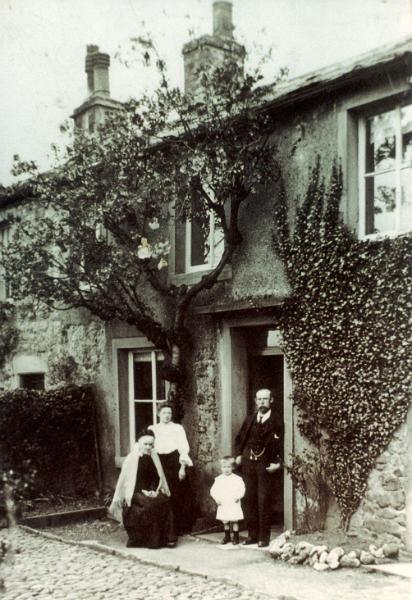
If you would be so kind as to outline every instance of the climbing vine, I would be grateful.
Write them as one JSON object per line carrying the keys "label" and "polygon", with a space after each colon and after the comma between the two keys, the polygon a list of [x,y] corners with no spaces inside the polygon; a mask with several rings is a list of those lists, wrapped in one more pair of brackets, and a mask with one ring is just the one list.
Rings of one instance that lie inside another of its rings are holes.
{"label": "climbing vine", "polygon": [[291,234],[284,189],[275,210],[275,249],[284,262],[293,293],[285,304],[280,326],[283,334],[286,355],[294,382],[293,400],[300,413],[299,426],[302,434],[321,450],[327,464],[328,484],[341,510],[342,524],[346,529],[365,493],[368,477],[377,458],[387,446],[396,430],[406,418],[412,384],[412,329],[411,325],[412,264],[411,260],[412,237],[408,235],[378,241],[358,240],[341,221],[339,210],[342,191],[341,174],[335,164],[328,187],[322,180],[319,161],[313,170],[306,195],[298,210],[294,230]]}
{"label": "climbing vine", "polygon": [[4,367],[7,357],[14,351],[17,346],[18,340],[18,331],[14,324],[13,317],[13,306],[6,302],[0,302],[0,369]]}

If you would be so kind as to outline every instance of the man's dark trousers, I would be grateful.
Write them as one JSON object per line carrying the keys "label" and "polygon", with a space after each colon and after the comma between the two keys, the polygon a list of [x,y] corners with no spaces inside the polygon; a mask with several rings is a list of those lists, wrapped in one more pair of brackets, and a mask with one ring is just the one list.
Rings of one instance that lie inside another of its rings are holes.
{"label": "man's dark trousers", "polygon": [[273,492],[274,479],[273,474],[266,472],[267,463],[243,458],[242,461],[242,472],[245,484],[246,491],[243,503],[248,531],[249,537],[266,543],[270,540],[271,520],[271,500]]}

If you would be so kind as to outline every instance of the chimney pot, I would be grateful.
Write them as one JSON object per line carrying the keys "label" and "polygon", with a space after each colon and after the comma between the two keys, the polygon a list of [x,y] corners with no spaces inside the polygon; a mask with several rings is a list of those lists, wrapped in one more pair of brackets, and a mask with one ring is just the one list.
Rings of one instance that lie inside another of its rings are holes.
{"label": "chimney pot", "polygon": [[230,1],[220,0],[216,0],[213,4],[213,35],[219,37],[223,37],[232,39],[234,38],[233,33],[234,28],[232,18],[232,4]]}
{"label": "chimney pot", "polygon": [[85,62],[85,70],[87,74],[87,82],[89,95],[96,93],[104,94],[110,96],[109,77],[110,56],[106,53],[99,52],[99,46],[95,45],[87,45],[87,50]]}

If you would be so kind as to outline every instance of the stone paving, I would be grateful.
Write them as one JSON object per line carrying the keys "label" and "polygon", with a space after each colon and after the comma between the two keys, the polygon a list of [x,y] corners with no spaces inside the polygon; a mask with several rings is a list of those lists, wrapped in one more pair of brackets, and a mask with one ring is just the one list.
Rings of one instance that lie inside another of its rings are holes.
{"label": "stone paving", "polygon": [[4,600],[41,600],[45,599],[78,600],[159,600],[194,600],[198,599],[211,600],[267,600],[267,596],[235,585],[194,575],[185,574],[175,570],[145,564],[129,558],[94,551],[86,547],[66,544],[62,542],[27,533],[17,529],[9,537],[20,552],[14,555],[14,564],[2,566],[2,576],[5,577],[6,589],[0,596]]}
{"label": "stone paving", "polygon": [[[271,559],[267,552],[250,549],[233,548],[223,552],[224,547],[212,542],[220,538],[221,534],[209,536],[210,540],[187,537],[181,538],[176,549],[149,550],[145,549],[125,549],[124,539],[105,543],[105,552],[97,551],[98,542],[63,542],[16,528],[9,537],[20,551],[15,556],[14,564],[1,569],[0,573],[6,580],[6,590],[0,594],[0,600],[34,600],[38,599],[85,600],[173,600],[187,600],[191,599],[220,600],[232,599],[249,600],[374,600],[411,600],[411,583],[408,579],[376,573],[370,573],[357,569],[343,569],[320,574],[307,567],[296,567]],[[95,550],[85,544],[94,545]]]}

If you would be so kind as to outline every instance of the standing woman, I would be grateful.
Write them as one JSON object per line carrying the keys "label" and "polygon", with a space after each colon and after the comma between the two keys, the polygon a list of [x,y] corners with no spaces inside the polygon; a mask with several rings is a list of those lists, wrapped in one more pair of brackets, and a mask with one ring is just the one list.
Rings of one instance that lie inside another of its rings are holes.
{"label": "standing woman", "polygon": [[127,547],[145,547],[149,548],[174,547],[176,543],[176,536],[174,532],[172,508],[170,502],[170,490],[159,458],[154,450],[154,436],[152,431],[145,430],[138,435],[137,442],[123,464],[109,512],[118,520],[122,522],[128,534]]}
{"label": "standing woman", "polygon": [[184,428],[179,424],[172,422],[173,411],[171,406],[167,404],[162,404],[158,411],[159,422],[148,427],[155,433],[155,449],[160,459],[169,487],[171,495],[171,503],[176,529],[179,534],[190,530],[193,522],[192,499],[186,471],[187,467],[192,467],[193,463],[189,456],[189,445]]}

